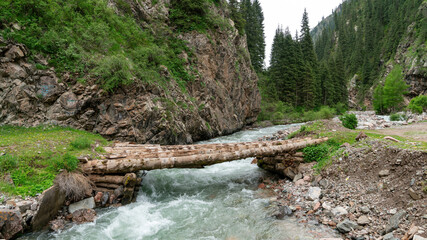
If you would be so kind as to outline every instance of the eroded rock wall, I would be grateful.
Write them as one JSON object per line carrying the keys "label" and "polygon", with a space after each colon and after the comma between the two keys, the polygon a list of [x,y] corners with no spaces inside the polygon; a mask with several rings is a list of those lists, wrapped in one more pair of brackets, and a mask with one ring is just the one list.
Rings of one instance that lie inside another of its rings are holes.
{"label": "eroded rock wall", "polygon": [[[99,133],[110,139],[143,143],[182,144],[209,138],[234,132],[255,121],[259,111],[260,97],[257,85],[257,77],[251,65],[245,36],[239,35],[235,28],[213,29],[205,33],[191,32],[181,34],[177,37],[186,41],[194,56],[192,65],[198,73],[194,81],[187,83],[185,92],[171,76],[166,87],[139,82],[116,89],[113,93],[107,92],[95,83],[78,83],[72,73],[56,74],[54,69],[47,65],[46,60],[30,52],[25,46],[5,41],[0,36],[0,125],[7,124],[25,126],[34,126],[42,124],[53,124],[73,127]],[[148,1],[129,1],[135,18],[143,28],[150,28],[155,34],[159,34],[170,25],[168,17],[167,1],[157,1],[156,5]],[[212,7],[212,11],[233,26],[233,22],[228,19],[228,10]],[[164,76],[170,76],[169,70],[165,67],[163,72]],[[110,7],[115,8],[114,0],[109,2]],[[187,55],[184,51],[181,58],[187,59]]]}

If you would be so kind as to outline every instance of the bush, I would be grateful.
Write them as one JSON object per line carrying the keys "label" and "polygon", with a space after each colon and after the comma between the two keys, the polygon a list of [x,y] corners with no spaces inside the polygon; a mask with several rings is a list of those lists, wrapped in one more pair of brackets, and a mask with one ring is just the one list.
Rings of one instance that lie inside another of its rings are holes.
{"label": "bush", "polygon": [[407,116],[403,114],[399,114],[395,113],[396,114],[391,114],[390,116],[390,120],[393,121],[405,121],[407,118]]}
{"label": "bush", "polygon": [[334,117],[336,113],[336,110],[327,106],[323,106],[319,111],[319,115],[320,119],[330,119]]}
{"label": "bush", "polygon": [[133,83],[133,77],[131,73],[131,63],[129,59],[120,54],[111,56],[102,59],[99,64],[94,70],[95,74],[99,77],[102,85],[104,89],[111,92],[116,88],[120,86],[127,85]]}
{"label": "bush", "polygon": [[345,114],[338,118],[342,121],[342,125],[347,128],[351,129],[355,129],[357,127],[358,123],[357,118],[355,114]]}
{"label": "bush", "polygon": [[317,145],[307,147],[303,149],[304,157],[305,161],[308,162],[319,162],[323,161],[328,158],[329,154],[339,149],[340,144],[335,141],[331,140],[330,140],[325,143],[324,143]]}
{"label": "bush", "polygon": [[17,167],[18,163],[18,157],[14,157],[16,156],[5,154],[7,155],[1,156],[0,157],[0,170],[1,172],[5,172],[13,169]]}
{"label": "bush", "polygon": [[71,147],[73,147],[75,149],[80,149],[78,150],[86,149],[90,148],[91,144],[91,140],[85,137],[79,137],[70,143]]}
{"label": "bush", "polygon": [[423,111],[427,111],[427,95],[420,95],[420,96],[413,98],[409,104],[408,108],[414,113],[421,114]]}

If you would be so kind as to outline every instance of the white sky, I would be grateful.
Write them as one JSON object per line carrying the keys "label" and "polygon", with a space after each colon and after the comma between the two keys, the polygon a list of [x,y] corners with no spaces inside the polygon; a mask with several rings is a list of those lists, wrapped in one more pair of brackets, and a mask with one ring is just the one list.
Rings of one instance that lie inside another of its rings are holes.
{"label": "white sky", "polygon": [[282,25],[284,30],[287,26],[294,37],[296,30],[300,31],[303,12],[305,7],[307,9],[310,27],[312,30],[322,18],[329,16],[332,12],[343,0],[259,0],[264,13],[264,21],[266,40],[266,66],[268,66],[270,61],[271,47],[276,30],[279,25]]}

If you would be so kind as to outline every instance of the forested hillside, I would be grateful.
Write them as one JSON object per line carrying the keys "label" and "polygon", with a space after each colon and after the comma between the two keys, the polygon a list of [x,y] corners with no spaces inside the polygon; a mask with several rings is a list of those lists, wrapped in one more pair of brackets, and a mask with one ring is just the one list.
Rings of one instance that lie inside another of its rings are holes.
{"label": "forested hillside", "polygon": [[342,68],[336,69],[327,69],[332,73],[341,71],[346,81],[344,83],[350,86],[350,99],[351,107],[358,108],[368,107],[372,105],[374,89],[379,85],[384,85],[384,79],[394,68],[401,69],[406,83],[410,87],[407,96],[410,98],[425,93],[427,88],[427,70],[426,66],[427,50],[427,2],[422,0],[350,0],[345,2],[332,14],[332,20],[328,18],[319,24],[312,32],[313,36],[316,40],[315,47],[320,64],[326,64],[337,59],[342,63]]}

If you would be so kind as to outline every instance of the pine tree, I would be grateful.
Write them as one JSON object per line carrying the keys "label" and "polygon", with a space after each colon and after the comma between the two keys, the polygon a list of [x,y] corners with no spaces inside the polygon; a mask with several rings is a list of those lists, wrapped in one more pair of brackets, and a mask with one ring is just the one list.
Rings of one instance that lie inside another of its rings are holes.
{"label": "pine tree", "polygon": [[247,36],[248,49],[250,54],[251,60],[253,66],[257,72],[261,72],[264,68],[265,50],[265,45],[264,22],[264,17],[261,6],[258,0],[253,1],[249,0],[243,0],[241,3],[241,13],[246,23],[245,27],[245,31]]}
{"label": "pine tree", "polygon": [[317,58],[315,54],[313,41],[310,32],[308,14],[305,8],[304,10],[301,28],[300,44],[301,48],[302,56],[306,66],[305,66],[303,83],[304,105],[309,108],[316,106],[320,102],[321,96],[319,81],[318,82],[317,75],[318,67]]}

